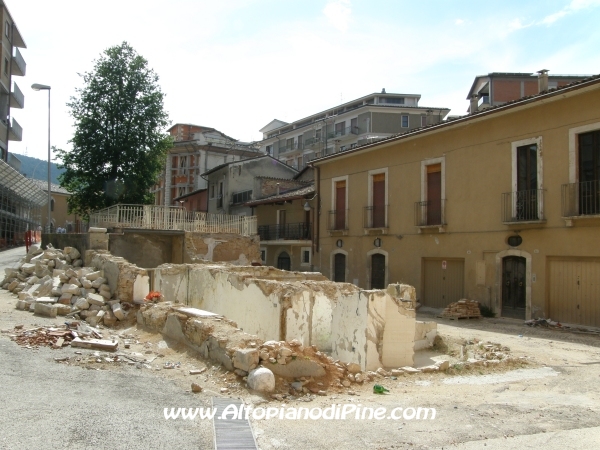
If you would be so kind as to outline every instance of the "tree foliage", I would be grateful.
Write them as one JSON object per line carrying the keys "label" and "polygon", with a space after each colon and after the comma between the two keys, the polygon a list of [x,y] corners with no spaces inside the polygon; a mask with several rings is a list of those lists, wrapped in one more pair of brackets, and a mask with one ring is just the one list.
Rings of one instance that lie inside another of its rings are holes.
{"label": "tree foliage", "polygon": [[54,150],[62,160],[61,168],[67,169],[60,177],[60,184],[73,194],[68,201],[70,211],[86,216],[93,211],[119,203],[130,204],[146,204],[154,202],[149,191],[163,166],[167,149],[171,147],[171,138],[163,131],[169,124],[168,115],[163,108],[164,95],[158,84],[158,76],[148,66],[148,62],[124,41],[121,45],[108,48],[96,61],[92,71],[83,75],[84,87],[76,89],[76,94],[67,105],[75,122],[75,130],[70,151]]}

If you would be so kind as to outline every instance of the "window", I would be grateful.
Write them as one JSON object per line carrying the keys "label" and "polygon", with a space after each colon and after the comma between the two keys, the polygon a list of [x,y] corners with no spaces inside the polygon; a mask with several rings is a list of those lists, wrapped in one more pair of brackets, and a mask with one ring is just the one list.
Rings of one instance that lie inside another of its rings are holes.
{"label": "window", "polygon": [[303,157],[301,156],[300,155],[297,159],[297,168],[300,169],[303,167]]}
{"label": "window", "polygon": [[346,146],[342,146],[344,145],[340,146],[339,151],[342,152],[346,150]]}
{"label": "window", "polygon": [[252,190],[245,190],[247,191],[236,192],[238,193],[233,193],[232,198],[232,204],[235,204],[244,203],[251,200],[252,198]]}
{"label": "window", "polygon": [[301,250],[301,265],[306,266],[311,264],[311,248],[309,247],[302,247]]}
{"label": "window", "polygon": [[5,36],[10,39],[10,25],[8,21],[5,21]]}
{"label": "window", "polygon": [[405,102],[405,98],[401,97],[400,98],[396,98],[382,97],[384,98],[380,98],[380,103],[391,104],[404,104]]}
{"label": "window", "polygon": [[223,181],[219,181],[218,188],[217,207],[218,208],[222,208],[223,206],[223,197],[224,185]]}
{"label": "window", "polygon": [[370,184],[368,187],[369,197],[369,205],[366,210],[366,215],[365,228],[387,228],[387,207],[387,168],[383,171],[381,170],[369,172]]}
{"label": "window", "polygon": [[358,118],[355,118],[351,119],[351,127],[350,129],[352,134],[359,134],[358,125]]}
{"label": "window", "polygon": [[401,118],[401,127],[404,128],[408,128],[409,126],[409,116],[407,115],[402,115]]}
{"label": "window", "polygon": [[50,207],[52,213],[54,210],[55,205],[55,201],[54,198],[51,198],[51,206],[50,204],[51,208]]}
{"label": "window", "polygon": [[578,135],[579,151],[578,159],[579,173],[579,211],[580,215],[596,215],[600,214],[600,130],[586,133]]}
{"label": "window", "polygon": [[315,142],[319,142],[321,139],[321,134],[322,130],[321,129],[317,129],[316,131],[315,129]]}
{"label": "window", "polygon": [[335,124],[335,137],[344,135],[345,129],[345,122],[340,122]]}
{"label": "window", "polygon": [[272,155],[272,145],[268,145],[267,147],[266,145],[266,154],[271,155]]}
{"label": "window", "polygon": [[445,223],[445,213],[444,209],[445,197],[445,158],[441,157],[427,160],[421,162],[421,201],[416,204],[416,225],[421,227],[432,226],[442,227]]}
{"label": "window", "polygon": [[421,115],[421,127],[423,127],[427,125],[427,116],[425,115]]}
{"label": "window", "polygon": [[356,148],[357,147],[357,143],[353,143],[350,145],[350,149]]}
{"label": "window", "polygon": [[297,138],[297,147],[298,149],[302,149],[303,147],[303,136],[301,135],[300,134]]}
{"label": "window", "polygon": [[294,139],[292,138],[288,139],[287,138],[286,145],[286,150],[290,150],[294,148]]}
{"label": "window", "polygon": [[210,185],[210,199],[214,199],[215,197],[215,185],[214,183]]}
{"label": "window", "polygon": [[4,61],[4,74],[7,75],[8,75],[9,66],[9,62],[7,58],[5,56]]}

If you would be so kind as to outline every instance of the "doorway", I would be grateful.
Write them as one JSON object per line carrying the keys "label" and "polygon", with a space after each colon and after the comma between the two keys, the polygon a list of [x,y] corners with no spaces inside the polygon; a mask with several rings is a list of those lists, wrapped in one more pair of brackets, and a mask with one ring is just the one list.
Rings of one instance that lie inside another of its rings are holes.
{"label": "doorway", "polygon": [[346,262],[346,256],[342,253],[336,253],[334,256],[334,280],[332,281],[339,282],[345,282]]}
{"label": "doorway", "polygon": [[283,252],[279,254],[277,262],[277,268],[281,270],[291,271],[291,259],[288,253],[287,252]]}
{"label": "doorway", "polygon": [[522,319],[526,319],[526,258],[518,256],[508,256],[503,258],[502,263],[502,316],[511,318]]}

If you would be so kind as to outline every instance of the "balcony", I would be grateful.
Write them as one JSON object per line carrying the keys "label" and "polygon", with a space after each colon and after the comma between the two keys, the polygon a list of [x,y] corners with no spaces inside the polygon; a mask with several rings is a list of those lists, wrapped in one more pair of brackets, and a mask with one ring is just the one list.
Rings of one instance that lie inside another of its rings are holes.
{"label": "balcony", "polygon": [[22,92],[16,83],[13,83],[13,91],[11,92],[10,101],[10,106],[11,108],[15,108],[22,109],[24,106],[24,96]]}
{"label": "balcony", "polygon": [[311,240],[311,224],[303,222],[301,223],[297,223],[264,225],[258,226],[258,232],[261,241],[288,240]]}
{"label": "balcony", "polygon": [[22,128],[14,118],[12,118],[12,124],[9,128],[9,140],[14,141],[22,141]]}
{"label": "balcony", "polygon": [[26,72],[26,64],[18,48],[15,48],[15,55],[13,58],[11,66],[11,74],[18,76],[25,76]]}
{"label": "balcony", "polygon": [[444,232],[444,228],[446,224],[445,217],[445,199],[435,200],[417,202],[415,204],[415,225],[421,229],[424,228],[438,228],[440,232]]}
{"label": "balcony", "polygon": [[534,223],[544,222],[543,211],[543,196],[544,190],[527,190],[503,193],[502,196],[502,221],[504,224],[523,223],[531,222]]}
{"label": "balcony", "polygon": [[247,190],[238,192],[232,194],[232,199],[231,197],[230,205],[236,205],[245,203],[251,200],[252,200],[252,195],[253,191],[251,190]]}
{"label": "balcony", "polygon": [[279,147],[279,151],[280,155],[282,153],[290,152],[290,151],[302,149],[303,147],[302,143],[301,142],[298,146],[298,143],[295,143],[291,144]]}
{"label": "balcony", "polygon": [[329,211],[328,230],[331,232],[344,232],[349,229],[348,218],[348,209],[343,210],[333,210]]}
{"label": "balcony", "polygon": [[352,126],[344,128],[338,129],[328,134],[328,137],[332,139],[341,139],[354,136],[359,134],[359,128],[356,126]]}
{"label": "balcony", "polygon": [[313,138],[309,138],[304,141],[304,148],[309,148],[313,147],[321,142],[321,138],[319,137],[315,137]]}
{"label": "balcony", "polygon": [[567,221],[567,225],[571,227],[573,219],[596,218],[600,218],[600,180],[594,180],[583,182],[566,184],[562,185],[561,193],[562,217]]}
{"label": "balcony", "polygon": [[388,229],[388,204],[383,206],[368,206],[364,208],[363,222],[363,226],[366,230],[377,229]]}

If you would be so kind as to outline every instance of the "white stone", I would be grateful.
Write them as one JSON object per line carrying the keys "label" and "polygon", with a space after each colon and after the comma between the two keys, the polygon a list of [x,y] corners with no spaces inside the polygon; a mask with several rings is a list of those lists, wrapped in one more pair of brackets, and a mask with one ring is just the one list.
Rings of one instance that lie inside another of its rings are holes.
{"label": "white stone", "polygon": [[50,305],[43,303],[36,302],[35,304],[34,311],[35,314],[53,318],[56,317],[57,313],[57,309],[55,305]]}
{"label": "white stone", "polygon": [[79,295],[80,291],[80,289],[78,286],[71,284],[64,284],[61,289],[62,293],[70,293],[74,295]]}
{"label": "white stone", "polygon": [[125,318],[125,314],[121,307],[120,303],[116,303],[112,305],[112,311],[114,315],[118,320],[122,320]]}
{"label": "white stone", "polygon": [[98,294],[91,293],[87,294],[87,302],[93,305],[104,306],[105,304],[105,300],[103,296]]}
{"label": "white stone", "polygon": [[84,298],[78,298],[74,305],[77,309],[84,310],[88,309],[89,307],[90,306],[88,301]]}
{"label": "white stone", "polygon": [[261,367],[254,370],[250,371],[247,382],[250,389],[262,392],[272,392],[275,388],[275,378],[273,372],[266,368]]}

